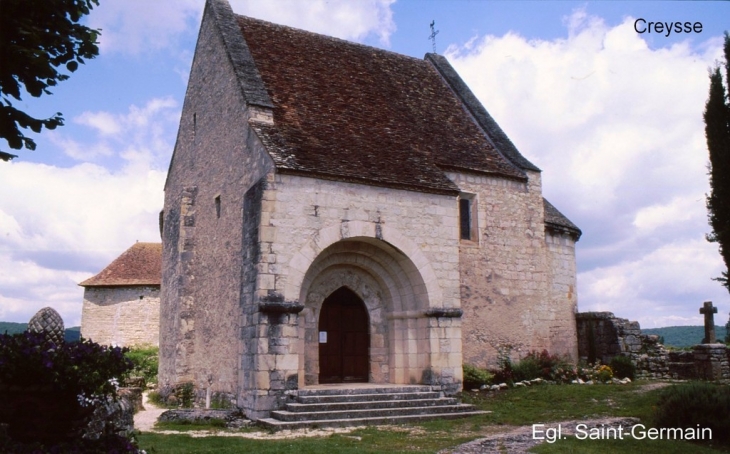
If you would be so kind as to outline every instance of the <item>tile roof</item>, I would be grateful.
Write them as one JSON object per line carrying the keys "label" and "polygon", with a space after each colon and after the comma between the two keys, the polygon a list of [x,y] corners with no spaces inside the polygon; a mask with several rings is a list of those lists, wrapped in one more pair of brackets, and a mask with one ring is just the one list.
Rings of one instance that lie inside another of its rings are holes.
{"label": "tile roof", "polygon": [[79,286],[90,287],[159,285],[161,281],[161,270],[162,244],[137,242],[112,262],[98,274],[80,283]]}
{"label": "tile roof", "polygon": [[[251,124],[271,155],[278,170],[283,173],[306,174],[322,178],[430,192],[454,194],[459,190],[444,174],[444,170],[497,174],[508,178],[524,180],[526,176],[522,169],[498,151],[432,62],[242,16],[234,16],[242,32],[244,44],[236,43],[243,55],[238,64],[254,64],[273,106],[274,125]],[[256,73],[249,68],[247,74]]]}
{"label": "tile roof", "polygon": [[558,231],[567,233],[573,236],[576,241],[581,237],[582,231],[545,198],[543,198],[544,208],[544,216],[546,228],[551,228]]}

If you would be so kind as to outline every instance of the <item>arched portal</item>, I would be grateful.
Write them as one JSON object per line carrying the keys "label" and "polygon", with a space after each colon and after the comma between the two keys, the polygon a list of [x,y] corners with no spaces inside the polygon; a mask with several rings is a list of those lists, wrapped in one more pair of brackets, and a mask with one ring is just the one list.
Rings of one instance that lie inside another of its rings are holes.
{"label": "arched portal", "polygon": [[321,251],[311,263],[302,280],[300,298],[305,307],[300,314],[299,323],[304,343],[300,358],[305,386],[337,380],[338,375],[328,370],[330,366],[322,363],[324,359],[331,360],[329,350],[320,355],[320,343],[326,336],[329,343],[331,333],[321,334],[320,320],[327,314],[330,297],[347,293],[348,297],[359,302],[365,313],[357,318],[367,321],[368,354],[359,356],[367,359],[367,377],[367,382],[401,384],[422,383],[431,371],[432,336],[426,312],[430,308],[428,291],[419,269],[403,252],[383,240],[365,237],[355,237],[338,241]]}
{"label": "arched portal", "polygon": [[367,382],[369,378],[369,319],[366,307],[361,299],[351,290],[346,287],[341,287],[328,296],[323,302],[319,317],[318,331],[319,351],[319,383]]}

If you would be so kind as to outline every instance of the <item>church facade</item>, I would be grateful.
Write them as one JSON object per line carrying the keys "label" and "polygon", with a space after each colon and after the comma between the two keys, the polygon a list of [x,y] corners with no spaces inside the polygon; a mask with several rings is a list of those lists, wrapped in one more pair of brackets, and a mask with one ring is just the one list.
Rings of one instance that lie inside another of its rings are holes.
{"label": "church facade", "polygon": [[282,406],[288,391],[329,383],[431,384],[451,394],[461,389],[463,363],[484,367],[496,363],[498,356],[543,349],[577,358],[576,324],[575,245],[581,231],[542,197],[539,168],[522,156],[442,55],[428,54],[423,60],[236,15],[225,0],[207,0],[193,63],[177,140],[166,183],[162,228],[163,235],[159,383],[165,387],[191,381],[200,400],[209,392],[227,397],[254,419]]}

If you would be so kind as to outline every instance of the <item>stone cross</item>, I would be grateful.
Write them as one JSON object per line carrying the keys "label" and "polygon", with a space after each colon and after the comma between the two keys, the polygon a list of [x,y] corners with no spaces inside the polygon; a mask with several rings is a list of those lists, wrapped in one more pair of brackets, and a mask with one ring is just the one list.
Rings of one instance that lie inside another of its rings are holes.
{"label": "stone cross", "polygon": [[704,314],[704,323],[705,337],[702,341],[703,344],[707,344],[716,343],[716,338],[714,322],[714,318],[713,314],[717,312],[717,308],[712,306],[712,302],[710,301],[704,302],[703,307],[699,309],[700,314]]}

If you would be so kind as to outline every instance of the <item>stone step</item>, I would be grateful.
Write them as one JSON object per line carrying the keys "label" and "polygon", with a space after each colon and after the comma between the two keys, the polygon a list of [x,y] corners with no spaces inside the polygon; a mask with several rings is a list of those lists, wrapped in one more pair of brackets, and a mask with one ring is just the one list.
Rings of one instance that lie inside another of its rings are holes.
{"label": "stone step", "polygon": [[286,410],[292,412],[324,412],[354,410],[369,409],[396,408],[423,407],[453,405],[457,404],[457,399],[453,398],[437,397],[436,398],[387,400],[363,401],[362,400],[342,402],[306,403],[290,403],[286,405]]}
{"label": "stone step", "polygon": [[330,419],[326,420],[290,421],[281,421],[271,418],[267,418],[258,420],[259,423],[270,430],[290,430],[306,428],[343,427],[374,425],[416,423],[439,419],[452,419],[480,415],[490,413],[485,411],[466,411],[462,412],[437,414],[426,414],[361,418]]}
{"label": "stone step", "polygon": [[365,401],[371,402],[378,401],[411,400],[416,399],[436,399],[442,397],[442,393],[435,391],[404,393],[383,393],[361,394],[326,394],[322,395],[316,394],[308,394],[302,395],[300,390],[297,402],[308,404]]}
{"label": "stone step", "polygon": [[271,417],[277,420],[290,422],[293,421],[313,421],[349,419],[354,420],[372,418],[389,418],[403,416],[411,416],[441,414],[463,413],[473,411],[475,406],[467,404],[458,404],[454,405],[446,405],[417,407],[395,408],[370,408],[354,410],[310,412],[293,412],[285,410],[271,411]]}
{"label": "stone step", "polygon": [[440,391],[440,387],[436,390],[427,385],[394,385],[390,386],[365,386],[348,388],[336,386],[321,388],[307,388],[298,390],[298,396],[315,396],[338,395],[378,394],[397,393],[420,393],[425,392]]}

